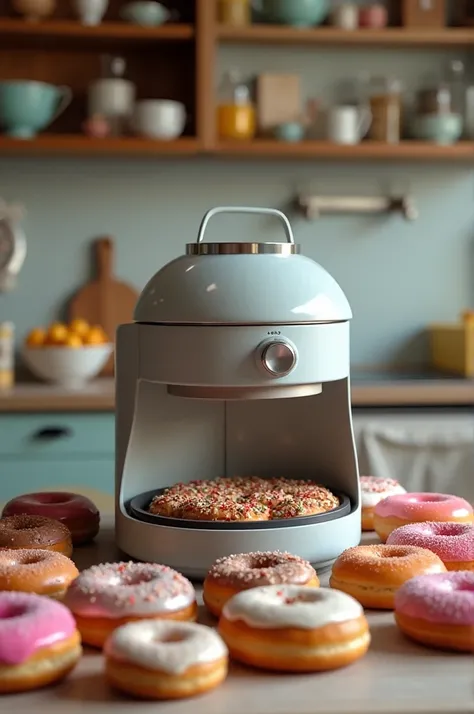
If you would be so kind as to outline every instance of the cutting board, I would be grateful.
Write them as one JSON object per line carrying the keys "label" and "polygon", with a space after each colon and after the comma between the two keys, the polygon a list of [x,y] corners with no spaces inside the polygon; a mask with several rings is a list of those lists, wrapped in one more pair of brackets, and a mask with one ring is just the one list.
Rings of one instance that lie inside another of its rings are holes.
{"label": "cutting board", "polygon": [[[115,342],[115,335],[118,325],[132,321],[134,309],[138,298],[138,292],[128,285],[115,279],[113,274],[114,252],[114,244],[112,239],[108,237],[98,239],[93,242],[93,260],[96,276],[75,294],[70,304],[69,311],[69,319],[82,318],[93,324],[101,325],[111,340]],[[102,372],[101,376],[112,376],[114,372],[114,359],[113,354]]]}

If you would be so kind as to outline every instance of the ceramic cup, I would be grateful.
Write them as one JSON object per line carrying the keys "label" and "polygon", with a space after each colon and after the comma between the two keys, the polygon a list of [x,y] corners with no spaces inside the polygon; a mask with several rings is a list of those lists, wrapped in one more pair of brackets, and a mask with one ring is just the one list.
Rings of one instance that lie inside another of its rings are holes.
{"label": "ceramic cup", "polygon": [[448,114],[428,114],[419,116],[414,119],[413,128],[414,138],[424,141],[429,141],[443,145],[449,145],[454,143],[461,138],[463,130],[463,120],[461,114],[452,113]]}
{"label": "ceramic cup", "polygon": [[76,13],[83,25],[90,26],[96,26],[100,24],[108,6],[108,0],[74,0],[74,5]]}
{"label": "ceramic cup", "polygon": [[0,123],[8,136],[25,139],[31,139],[40,131],[44,129],[63,112],[72,100],[72,91],[66,86],[57,86],[41,82],[26,80],[22,81],[0,81]]}
{"label": "ceramic cup", "polygon": [[293,122],[285,122],[277,126],[274,131],[275,136],[279,141],[294,142],[299,142],[305,137],[305,127],[300,122],[295,121]]}
{"label": "ceramic cup", "polygon": [[162,24],[171,19],[172,13],[160,3],[149,0],[150,1],[133,2],[126,5],[120,10],[120,16],[126,21],[143,26],[157,26]]}
{"label": "ceramic cup", "polygon": [[253,0],[252,4],[256,12],[265,20],[271,22],[290,25],[298,27],[308,27],[322,24],[328,15],[330,7],[330,0]]}
{"label": "ceramic cup", "polygon": [[372,122],[372,115],[369,108],[347,105],[349,106],[338,106],[334,107],[329,111],[328,120],[328,134],[330,141],[338,144],[351,145],[358,144],[368,131]]}
{"label": "ceramic cup", "polygon": [[149,138],[161,140],[171,140],[177,138],[183,133],[186,122],[186,110],[184,104],[171,100],[144,100],[137,102],[132,123],[133,128],[136,134]]}
{"label": "ceramic cup", "polygon": [[359,7],[354,3],[345,3],[338,6],[332,11],[331,18],[331,24],[336,27],[346,30],[354,30],[358,28],[359,24]]}
{"label": "ceramic cup", "polygon": [[388,21],[388,14],[387,9],[385,6],[378,4],[375,4],[360,8],[359,17],[359,25],[364,28],[379,29],[386,28]]}

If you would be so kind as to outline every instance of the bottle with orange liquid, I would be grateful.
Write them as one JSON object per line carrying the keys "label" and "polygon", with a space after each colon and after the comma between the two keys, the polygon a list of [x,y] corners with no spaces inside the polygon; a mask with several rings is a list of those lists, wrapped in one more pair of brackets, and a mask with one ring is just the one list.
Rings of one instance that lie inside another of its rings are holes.
{"label": "bottle with orange liquid", "polygon": [[231,140],[251,140],[256,135],[256,112],[250,89],[247,83],[242,80],[240,73],[236,70],[231,70],[224,76],[219,93],[219,102],[217,110],[217,125],[219,138]]}
{"label": "bottle with orange liquid", "polygon": [[0,325],[0,389],[8,389],[12,387],[14,383],[15,363],[15,354],[14,325],[10,322],[2,322]]}

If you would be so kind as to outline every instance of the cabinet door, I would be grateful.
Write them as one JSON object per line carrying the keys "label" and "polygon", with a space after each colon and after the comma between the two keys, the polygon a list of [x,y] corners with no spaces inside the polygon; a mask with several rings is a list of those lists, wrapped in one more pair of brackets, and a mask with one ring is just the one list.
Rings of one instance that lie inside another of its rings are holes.
{"label": "cabinet door", "polygon": [[355,428],[361,472],[381,477],[397,479],[410,491],[451,493],[465,498],[474,504],[474,415],[444,412],[432,413],[376,413],[355,414]]}
{"label": "cabinet door", "polygon": [[114,464],[113,459],[79,460],[59,460],[55,461],[3,459],[1,466],[0,493],[0,503],[4,503],[14,497],[29,492],[57,490],[83,494],[91,498],[100,509],[106,507],[110,512],[113,508],[114,478]]}

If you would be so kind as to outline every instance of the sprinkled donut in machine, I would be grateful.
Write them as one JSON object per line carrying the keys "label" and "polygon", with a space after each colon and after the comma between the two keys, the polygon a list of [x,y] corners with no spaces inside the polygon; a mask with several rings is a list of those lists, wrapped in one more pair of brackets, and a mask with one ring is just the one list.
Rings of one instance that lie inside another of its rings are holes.
{"label": "sprinkled donut in machine", "polygon": [[470,524],[446,522],[424,522],[405,525],[391,532],[387,540],[387,544],[400,545],[412,545],[428,549],[440,557],[448,571],[460,571],[465,570],[474,571],[474,524]]}
{"label": "sprinkled donut in machine", "polygon": [[71,534],[68,528],[60,522],[50,518],[41,516],[19,515],[14,515],[0,518],[0,549],[39,549],[59,552],[68,557],[72,556],[72,541]]}
{"label": "sprinkled donut in machine", "polygon": [[36,549],[17,549],[9,550],[0,550],[0,591],[19,591],[33,593],[50,597],[56,599],[62,599],[72,581],[78,576],[79,572],[72,560],[58,552]]}
{"label": "sprinkled donut in machine", "polygon": [[221,615],[223,607],[228,600],[240,591],[262,586],[282,584],[290,584],[304,586],[319,587],[319,580],[316,572],[309,562],[291,553],[276,552],[260,552],[237,554],[218,559],[211,568],[204,581],[203,588],[203,600],[208,610],[217,617]]}
{"label": "sprinkled donut in machine", "polygon": [[147,563],[122,562],[95,565],[83,571],[69,587],[64,601],[75,616],[78,628],[85,643],[99,648],[103,646],[108,636],[118,627],[132,620],[147,619],[161,619],[191,621],[196,620],[197,608],[195,591],[190,581],[176,571],[166,566]]}

